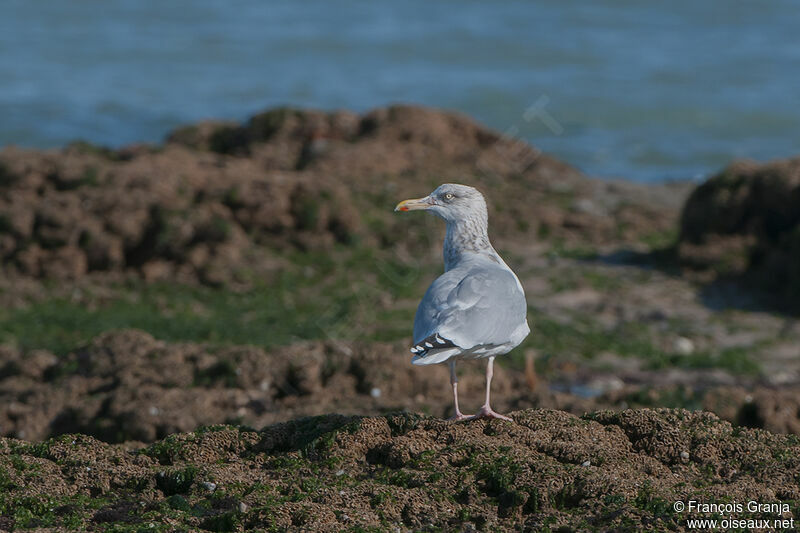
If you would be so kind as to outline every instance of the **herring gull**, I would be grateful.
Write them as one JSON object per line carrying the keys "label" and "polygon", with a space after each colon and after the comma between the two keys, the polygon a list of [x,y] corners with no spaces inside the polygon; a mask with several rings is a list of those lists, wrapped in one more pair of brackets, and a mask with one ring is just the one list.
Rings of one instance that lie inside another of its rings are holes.
{"label": "herring gull", "polygon": [[[473,187],[456,184],[443,184],[424,198],[405,200],[396,206],[395,211],[427,210],[446,221],[446,233],[443,250],[445,272],[430,285],[419,305],[415,316],[413,332],[412,363],[418,365],[449,363],[455,410],[452,420],[487,418],[511,419],[492,410],[490,403],[490,390],[495,356],[507,353],[520,344],[530,332],[526,317],[527,306],[522,286],[517,277],[493,248],[488,238],[488,213],[483,195]],[[476,416],[468,416],[461,413],[458,403],[456,360],[487,358],[485,402]]]}

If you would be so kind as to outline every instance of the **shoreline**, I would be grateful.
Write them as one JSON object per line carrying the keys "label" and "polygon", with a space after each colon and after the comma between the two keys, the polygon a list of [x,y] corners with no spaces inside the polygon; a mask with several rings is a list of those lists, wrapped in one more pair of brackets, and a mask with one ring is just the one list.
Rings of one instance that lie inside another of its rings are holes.
{"label": "shoreline", "polygon": [[[75,146],[82,146],[96,151],[124,153],[141,149],[160,149],[167,143],[170,135],[178,131],[204,124],[215,124],[226,125],[245,124],[253,116],[283,110],[325,114],[352,113],[362,116],[371,114],[383,109],[394,107],[404,107],[417,108],[459,115],[471,121],[477,121],[465,112],[456,109],[432,107],[413,103],[394,102],[360,111],[342,108],[329,108],[286,106],[279,105],[265,108],[260,111],[243,113],[241,119],[214,117],[204,117],[191,121],[179,123],[166,129],[159,140],[141,139],[116,145],[79,138],[59,144],[50,146],[11,143],[0,145],[0,151],[7,149],[48,152],[60,152]],[[698,184],[712,176],[723,168],[737,161],[755,161],[763,164],[770,159],[755,159],[731,155],[723,164],[716,167],[707,167],[703,172],[695,171],[686,176],[670,176],[658,179],[639,179],[625,175],[595,175],[576,166],[575,168],[591,179],[607,182],[615,182],[619,181],[654,186],[680,184]],[[517,142],[535,146],[537,140],[504,133],[500,129],[485,127],[501,136],[505,135],[510,142]],[[555,152],[545,151],[548,156],[570,163],[568,158],[563,158]],[[506,128],[513,132],[515,127]]]}

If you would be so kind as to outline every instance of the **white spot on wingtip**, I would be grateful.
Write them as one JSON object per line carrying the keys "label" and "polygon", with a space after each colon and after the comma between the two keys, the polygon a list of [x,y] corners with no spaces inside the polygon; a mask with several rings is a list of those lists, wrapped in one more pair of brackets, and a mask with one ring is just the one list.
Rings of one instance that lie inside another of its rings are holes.
{"label": "white spot on wingtip", "polygon": [[425,346],[429,348],[433,348],[433,345],[431,343],[427,342],[426,341]]}

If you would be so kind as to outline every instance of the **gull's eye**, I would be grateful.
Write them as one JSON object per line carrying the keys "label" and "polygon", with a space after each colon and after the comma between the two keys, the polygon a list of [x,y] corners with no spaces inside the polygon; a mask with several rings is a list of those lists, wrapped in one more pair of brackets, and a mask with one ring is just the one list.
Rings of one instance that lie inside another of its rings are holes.
{"label": "gull's eye", "polygon": [[455,196],[451,193],[446,193],[444,196],[446,200],[452,200],[454,197]]}

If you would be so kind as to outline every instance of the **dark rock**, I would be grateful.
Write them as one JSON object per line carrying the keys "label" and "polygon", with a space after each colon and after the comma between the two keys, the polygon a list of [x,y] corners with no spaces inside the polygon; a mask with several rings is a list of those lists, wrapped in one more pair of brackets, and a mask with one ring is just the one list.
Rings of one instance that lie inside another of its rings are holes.
{"label": "dark rock", "polygon": [[736,162],[697,188],[690,196],[682,212],[678,253],[683,263],[693,268],[708,269],[720,274],[733,275],[746,274],[767,288],[784,293],[797,294],[800,289],[800,271],[796,266],[800,260],[800,157],[761,164],[750,161]]}

